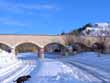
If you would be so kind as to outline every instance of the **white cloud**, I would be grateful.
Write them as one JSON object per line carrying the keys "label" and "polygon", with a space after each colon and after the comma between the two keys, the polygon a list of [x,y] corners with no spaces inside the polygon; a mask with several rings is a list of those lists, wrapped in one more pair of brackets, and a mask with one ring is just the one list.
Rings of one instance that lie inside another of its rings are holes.
{"label": "white cloud", "polygon": [[18,7],[16,8],[22,8],[20,9],[25,8],[23,9],[28,9],[33,10],[31,9],[40,10],[44,9],[49,10],[56,9],[54,6],[46,4],[34,4],[28,5],[30,4],[26,5],[24,4],[20,4],[16,6]]}
{"label": "white cloud", "polygon": [[0,24],[10,25],[14,26],[18,26],[23,27],[29,26],[29,23],[23,23],[16,20],[3,18],[0,18]]}
{"label": "white cloud", "polygon": [[3,10],[15,12],[21,12],[19,13],[23,12],[27,12],[25,11],[30,12],[34,11],[32,10],[39,11],[43,10],[52,11],[56,11],[58,9],[55,5],[47,4],[26,4],[20,3],[22,4],[18,3],[14,3],[4,2],[0,2],[0,10]]}

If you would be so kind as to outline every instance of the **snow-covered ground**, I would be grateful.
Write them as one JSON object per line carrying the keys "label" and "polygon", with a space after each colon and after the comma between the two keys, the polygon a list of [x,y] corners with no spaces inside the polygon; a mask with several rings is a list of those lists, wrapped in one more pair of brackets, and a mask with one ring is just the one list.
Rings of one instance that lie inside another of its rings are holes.
{"label": "snow-covered ground", "polygon": [[12,56],[12,54],[4,51],[0,49],[0,69],[4,67],[8,67],[6,66],[11,65],[17,62],[18,62],[18,60]]}
{"label": "snow-covered ground", "polygon": [[[31,78],[27,81],[23,82],[26,83],[63,83],[61,82],[66,83],[110,83],[110,55],[102,55],[101,57],[97,57],[97,53],[89,52],[81,53],[74,56],[68,56],[64,57],[60,55],[50,54],[45,54],[46,58],[44,59],[39,59],[35,53],[21,53],[17,55],[17,58],[11,57],[11,58],[6,56],[8,55],[12,56],[8,53],[4,53],[6,52],[0,54],[0,66],[2,67],[0,70],[0,83],[15,83],[12,81],[14,81],[19,77],[25,75],[31,75]],[[3,66],[4,65],[6,66]]]}
{"label": "snow-covered ground", "polygon": [[[83,64],[92,66],[93,67],[101,69],[110,73],[110,65],[109,67],[110,63],[110,54],[100,54],[100,57],[98,57],[98,54],[93,52],[84,52],[86,53],[81,53],[74,56],[66,57],[65,56],[65,60],[72,61],[74,61],[75,63],[75,61]],[[63,59],[64,59],[64,58],[63,57]]]}
{"label": "snow-covered ground", "polygon": [[[87,72],[88,74],[85,75],[88,77],[90,77],[87,75],[91,74],[94,78],[95,77],[101,81],[101,82],[106,83],[110,83],[110,65],[109,67],[110,63],[110,54],[101,54],[101,57],[98,57],[98,54],[93,52],[83,52],[85,53],[81,53],[74,56],[71,56],[60,59],[60,60],[64,62],[69,63],[74,66],[75,66],[79,69]],[[94,79],[90,78],[87,80],[91,80],[94,81],[92,80]]]}

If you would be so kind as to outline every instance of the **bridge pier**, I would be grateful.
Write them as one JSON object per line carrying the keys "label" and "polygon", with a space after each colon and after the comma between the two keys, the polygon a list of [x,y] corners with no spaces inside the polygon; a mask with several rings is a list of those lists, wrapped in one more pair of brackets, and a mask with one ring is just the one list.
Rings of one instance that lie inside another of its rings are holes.
{"label": "bridge pier", "polygon": [[42,59],[44,58],[44,48],[39,48],[38,53],[38,57]]}
{"label": "bridge pier", "polygon": [[15,50],[15,48],[12,48],[11,50],[12,56],[15,56],[16,55]]}

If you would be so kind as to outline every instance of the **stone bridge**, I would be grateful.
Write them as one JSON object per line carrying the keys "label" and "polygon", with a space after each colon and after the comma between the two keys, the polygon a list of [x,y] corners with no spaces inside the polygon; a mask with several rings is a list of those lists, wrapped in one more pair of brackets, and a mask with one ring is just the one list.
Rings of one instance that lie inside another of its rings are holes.
{"label": "stone bridge", "polygon": [[44,47],[48,45],[48,44],[55,43],[63,45],[65,45],[65,43],[63,37],[64,36],[56,35],[18,35],[12,34],[14,35],[10,35],[6,34],[8,35],[4,34],[6,35],[0,35],[0,44],[1,44],[10,48],[11,48],[11,53],[13,53],[13,55],[16,55],[15,51],[16,53],[16,49],[19,45],[26,44],[26,43],[36,45],[34,46],[38,47],[38,56],[42,58],[43,56],[44,58]]}
{"label": "stone bridge", "polygon": [[[12,52],[15,57],[17,51],[19,50],[17,49],[22,50],[22,49],[18,48],[21,46],[23,48],[25,47],[25,49],[27,45],[28,46],[27,48],[28,50],[32,49],[30,50],[34,50],[34,52],[38,53],[38,56],[42,58],[44,57],[44,50],[45,52],[44,48],[50,44],[54,44],[52,43],[58,44],[64,46],[65,46],[66,42],[65,40],[66,36],[58,35],[24,35],[10,34],[11,35],[7,34],[4,34],[0,35],[0,48],[10,48],[11,54]],[[73,37],[73,42],[80,42],[88,46],[92,46],[94,43],[99,41],[98,38],[94,37],[85,36],[81,37],[77,37],[73,36],[72,39]],[[106,46],[110,47],[110,37],[108,41],[107,40],[108,45]],[[33,47],[29,49],[28,49],[28,47]]]}

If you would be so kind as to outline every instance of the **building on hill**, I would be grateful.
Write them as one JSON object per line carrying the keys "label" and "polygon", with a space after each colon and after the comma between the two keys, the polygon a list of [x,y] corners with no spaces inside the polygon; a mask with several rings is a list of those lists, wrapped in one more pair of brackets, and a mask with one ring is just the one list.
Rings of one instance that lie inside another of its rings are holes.
{"label": "building on hill", "polygon": [[95,23],[95,25],[94,23],[92,27],[86,27],[86,28],[83,32],[84,35],[93,36],[110,36],[110,23]]}

